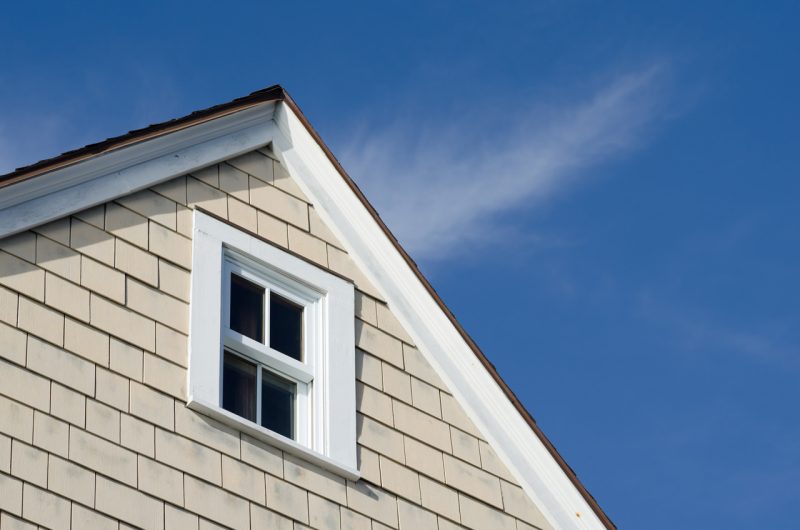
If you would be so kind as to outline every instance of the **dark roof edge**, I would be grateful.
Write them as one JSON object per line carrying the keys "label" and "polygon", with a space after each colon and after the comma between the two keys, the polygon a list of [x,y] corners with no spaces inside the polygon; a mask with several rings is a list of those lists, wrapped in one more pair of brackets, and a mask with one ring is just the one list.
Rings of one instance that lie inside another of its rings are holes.
{"label": "dark roof edge", "polygon": [[452,312],[383,221],[378,213],[355,182],[344,169],[294,101],[280,85],[274,85],[240,98],[191,113],[182,117],[155,124],[70,151],[17,169],[0,177],[0,188],[64,167],[78,163],[83,160],[117,149],[232,113],[257,104],[272,101],[283,101],[293,110],[342,177],[373,217],[420,281],[464,339],[482,364],[501,388],[518,411],[604,525],[610,530],[616,530],[616,526],[606,514],[541,429],[472,338],[457,320]]}

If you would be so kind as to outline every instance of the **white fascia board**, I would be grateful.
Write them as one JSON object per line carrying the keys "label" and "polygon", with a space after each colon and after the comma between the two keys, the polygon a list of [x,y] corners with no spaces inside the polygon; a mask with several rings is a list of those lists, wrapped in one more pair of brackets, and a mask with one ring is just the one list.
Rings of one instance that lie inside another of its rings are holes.
{"label": "white fascia board", "polygon": [[274,116],[280,130],[273,139],[273,150],[315,206],[322,219],[344,244],[354,261],[386,298],[390,308],[414,340],[419,349],[446,383],[464,409],[548,521],[557,529],[606,529],[603,524],[575,486],[495,381],[360,200],[349,186],[295,113],[284,103],[279,103]]}
{"label": "white fascia board", "polygon": [[100,155],[72,165],[0,189],[0,238],[4,237],[140,190],[201,168],[245,153],[264,146],[270,142],[276,124],[272,119],[275,107],[275,102],[266,102],[246,109]]}

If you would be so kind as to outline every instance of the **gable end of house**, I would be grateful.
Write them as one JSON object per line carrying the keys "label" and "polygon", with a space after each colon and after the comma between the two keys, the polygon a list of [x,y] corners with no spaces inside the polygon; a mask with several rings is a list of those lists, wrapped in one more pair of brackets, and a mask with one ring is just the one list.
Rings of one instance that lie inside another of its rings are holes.
{"label": "gable end of house", "polygon": [[[275,451],[211,419],[213,434],[199,426],[202,420],[183,411],[187,389],[179,383],[187,363],[183,358],[189,322],[172,321],[160,304],[188,314],[188,290],[169,286],[191,280],[191,211],[206,211],[227,223],[354,282],[356,290],[356,344],[358,351],[360,481],[343,480],[319,461],[293,481],[286,470],[307,467],[286,448],[280,453],[281,469],[261,466],[264,503],[250,501],[249,522],[262,504],[267,517],[289,516],[307,525],[313,517],[310,497],[305,519],[285,506],[270,506],[270,487],[276,499],[297,487],[321,496],[315,508],[336,510],[344,527],[346,517],[366,517],[394,527],[405,519],[471,526],[464,516],[489,524],[562,528],[611,528],[615,527],[423,275],[284,90],[277,85],[239,99],[33,164],[0,178],[0,247],[5,264],[2,284],[8,336],[24,337],[25,355],[10,359],[9,370],[24,370],[70,391],[71,399],[85,402],[83,418],[55,417],[71,433],[131,451],[135,468],[166,466],[164,477],[183,473],[181,487],[187,500],[190,489],[198,497],[236,503],[248,496],[225,485],[226,455],[240,463],[229,463],[229,470],[242,464],[247,443],[266,455]],[[74,461],[70,444],[66,459],[94,477],[95,485],[112,481],[120,496],[133,495],[145,505],[190,512],[192,508],[140,487],[141,477],[130,483],[125,474],[95,469],[90,461]],[[159,447],[169,447],[171,432],[188,451],[192,442],[219,454],[223,476],[194,476],[176,463],[159,460]],[[76,389],[41,367],[28,365],[40,342],[97,377],[97,387]],[[112,416],[111,425],[134,424],[154,433],[155,449],[127,447],[121,438],[89,427],[89,402],[95,416]],[[126,379],[128,403],[100,398],[99,375]],[[105,342],[97,359],[67,346],[67,325],[79,340]],[[442,472],[414,468],[413,458],[432,452],[442,463]],[[32,439],[9,437],[14,454],[47,450]],[[33,315],[61,323],[62,339],[28,323]],[[320,492],[306,482],[308,475],[327,477],[343,495]],[[435,438],[408,430],[417,420],[429,423],[448,435]],[[172,413],[142,412],[151,393],[155,402],[169,401]],[[56,299],[59,290],[89,302],[82,310]],[[422,490],[444,492],[449,507],[433,505]],[[9,407],[32,407],[23,397],[5,393]],[[141,361],[140,370],[111,363],[130,356]],[[87,506],[63,493],[42,491],[41,495]],[[131,331],[137,322],[152,330],[152,341]],[[118,322],[103,322],[104,311],[121,315]],[[391,483],[392,477],[410,477],[411,486]],[[56,413],[52,388],[45,413]],[[202,438],[223,436],[238,437],[236,443]],[[245,524],[230,515],[223,523],[234,527]],[[350,496],[363,500],[367,505],[348,505]],[[213,520],[215,515],[195,509],[195,514]],[[171,350],[159,352],[160,345],[173,341]],[[29,484],[12,472],[8,480]],[[166,374],[174,376],[171,382],[156,381]],[[103,513],[121,521],[123,513]]]}

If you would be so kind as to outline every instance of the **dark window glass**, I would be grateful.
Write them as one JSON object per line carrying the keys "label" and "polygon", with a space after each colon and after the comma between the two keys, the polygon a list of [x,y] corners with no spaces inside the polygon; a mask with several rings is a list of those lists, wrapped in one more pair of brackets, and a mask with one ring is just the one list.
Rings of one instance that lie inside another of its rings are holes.
{"label": "dark window glass", "polygon": [[264,342],[263,316],[264,306],[264,288],[232,273],[231,278],[230,301],[230,328],[235,331],[262,343]]}
{"label": "dark window glass", "polygon": [[261,425],[288,438],[294,438],[294,404],[296,392],[296,384],[280,377],[266,370],[262,370]]}
{"label": "dark window glass", "polygon": [[256,366],[229,352],[225,352],[223,363],[222,402],[223,408],[251,421],[256,421],[256,403],[257,399],[256,384]]}
{"label": "dark window glass", "polygon": [[270,296],[270,347],[297,360],[302,360],[303,308],[296,304],[272,292]]}

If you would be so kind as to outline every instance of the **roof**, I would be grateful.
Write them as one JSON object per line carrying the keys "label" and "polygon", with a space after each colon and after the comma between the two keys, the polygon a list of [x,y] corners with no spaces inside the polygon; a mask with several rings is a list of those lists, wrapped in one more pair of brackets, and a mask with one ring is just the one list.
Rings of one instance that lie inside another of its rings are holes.
{"label": "roof", "polygon": [[13,185],[121,148],[161,136],[233,113],[269,101],[284,102],[295,112],[309,133],[319,145],[344,180],[371,214],[382,230],[479,360],[508,398],[606,528],[617,529],[615,525],[580,480],[509,386],[501,377],[495,367],[464,328],[387,226],[355,182],[346,172],[284,88],[279,85],[274,85],[240,98],[191,113],[182,117],[155,124],[48,158],[17,169],[0,177],[0,189]]}

